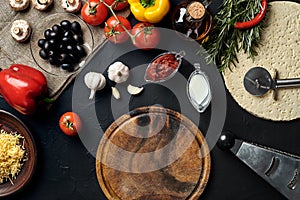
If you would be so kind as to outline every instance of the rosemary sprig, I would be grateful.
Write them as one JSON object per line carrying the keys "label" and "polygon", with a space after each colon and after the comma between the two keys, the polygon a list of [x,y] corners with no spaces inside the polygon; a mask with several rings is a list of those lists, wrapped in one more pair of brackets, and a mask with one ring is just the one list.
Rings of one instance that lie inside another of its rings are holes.
{"label": "rosemary sprig", "polygon": [[259,11],[261,7],[261,0],[224,0],[222,6],[220,10],[214,18],[215,27],[209,37],[208,41],[203,44],[203,46],[207,51],[209,55],[208,62],[212,62],[217,63],[220,67],[220,71],[222,71],[233,63],[234,67],[238,61],[237,56],[237,52],[242,50],[246,53],[253,58],[257,53],[256,48],[259,44],[259,43],[264,25],[264,21],[260,23],[254,27],[247,29],[234,29],[235,22],[240,21],[247,21],[252,19]]}

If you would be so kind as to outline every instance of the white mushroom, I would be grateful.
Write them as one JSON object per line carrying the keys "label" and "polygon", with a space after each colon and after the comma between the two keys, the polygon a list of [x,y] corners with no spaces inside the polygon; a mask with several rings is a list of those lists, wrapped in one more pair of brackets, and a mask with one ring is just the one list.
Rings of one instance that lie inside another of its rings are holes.
{"label": "white mushroom", "polygon": [[84,77],[84,81],[86,85],[90,90],[91,88],[91,92],[89,98],[89,99],[93,99],[95,95],[96,91],[100,90],[104,88],[106,84],[106,80],[104,76],[100,73],[94,72],[88,72]]}
{"label": "white mushroom", "polygon": [[11,34],[14,39],[19,42],[25,42],[29,37],[31,32],[31,28],[29,23],[25,20],[17,20],[13,22],[11,28]]}
{"label": "white mushroom", "polygon": [[20,11],[24,10],[29,6],[30,2],[30,0],[9,0],[9,3],[11,7],[14,11]]}
{"label": "white mushroom", "polygon": [[121,62],[119,61],[116,62],[109,66],[108,71],[108,76],[110,80],[116,82],[116,83],[120,83],[124,82],[128,79],[129,75],[129,68]]}
{"label": "white mushroom", "polygon": [[46,10],[54,1],[55,0],[32,0],[33,5],[35,9],[42,11]]}
{"label": "white mushroom", "polygon": [[82,3],[81,0],[61,0],[62,4],[61,2],[61,5],[67,13],[68,12],[74,13],[79,11],[81,7]]}

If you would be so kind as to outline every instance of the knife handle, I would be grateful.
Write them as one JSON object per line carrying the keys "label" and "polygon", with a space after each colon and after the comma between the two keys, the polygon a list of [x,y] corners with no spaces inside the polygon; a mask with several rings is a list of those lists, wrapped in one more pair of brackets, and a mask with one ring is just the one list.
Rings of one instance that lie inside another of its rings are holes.
{"label": "knife handle", "polygon": [[235,136],[233,135],[234,134],[228,131],[224,131],[226,132],[222,132],[217,143],[217,145],[220,149],[225,150],[229,150],[234,146],[235,142]]}

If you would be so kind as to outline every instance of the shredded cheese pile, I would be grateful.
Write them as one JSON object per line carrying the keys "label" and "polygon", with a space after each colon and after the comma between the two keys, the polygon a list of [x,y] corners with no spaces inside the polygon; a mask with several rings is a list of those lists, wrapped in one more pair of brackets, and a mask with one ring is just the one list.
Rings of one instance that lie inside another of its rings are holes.
{"label": "shredded cheese pile", "polygon": [[24,146],[20,143],[20,139],[24,139],[21,135],[14,133],[7,133],[5,130],[1,129],[0,134],[0,184],[4,182],[5,182],[8,178],[13,185],[12,179],[16,179],[17,174],[19,173],[24,162],[25,152]]}

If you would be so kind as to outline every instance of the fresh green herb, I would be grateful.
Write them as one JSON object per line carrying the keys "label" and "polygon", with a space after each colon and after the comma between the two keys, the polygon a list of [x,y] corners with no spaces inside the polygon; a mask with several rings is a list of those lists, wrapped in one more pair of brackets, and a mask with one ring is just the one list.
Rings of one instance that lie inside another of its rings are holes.
{"label": "fresh green herb", "polygon": [[215,27],[209,37],[208,41],[203,44],[203,46],[207,51],[210,56],[208,59],[208,62],[214,62],[220,66],[220,71],[222,71],[226,68],[231,66],[232,63],[235,67],[235,62],[238,62],[237,56],[237,52],[242,50],[246,53],[252,58],[257,54],[256,48],[259,44],[260,39],[263,28],[265,25],[265,20],[253,27],[248,29],[235,29],[234,24],[238,21],[248,21],[254,18],[255,15],[260,11],[261,7],[261,0],[224,0],[224,1],[220,10],[214,18]]}

